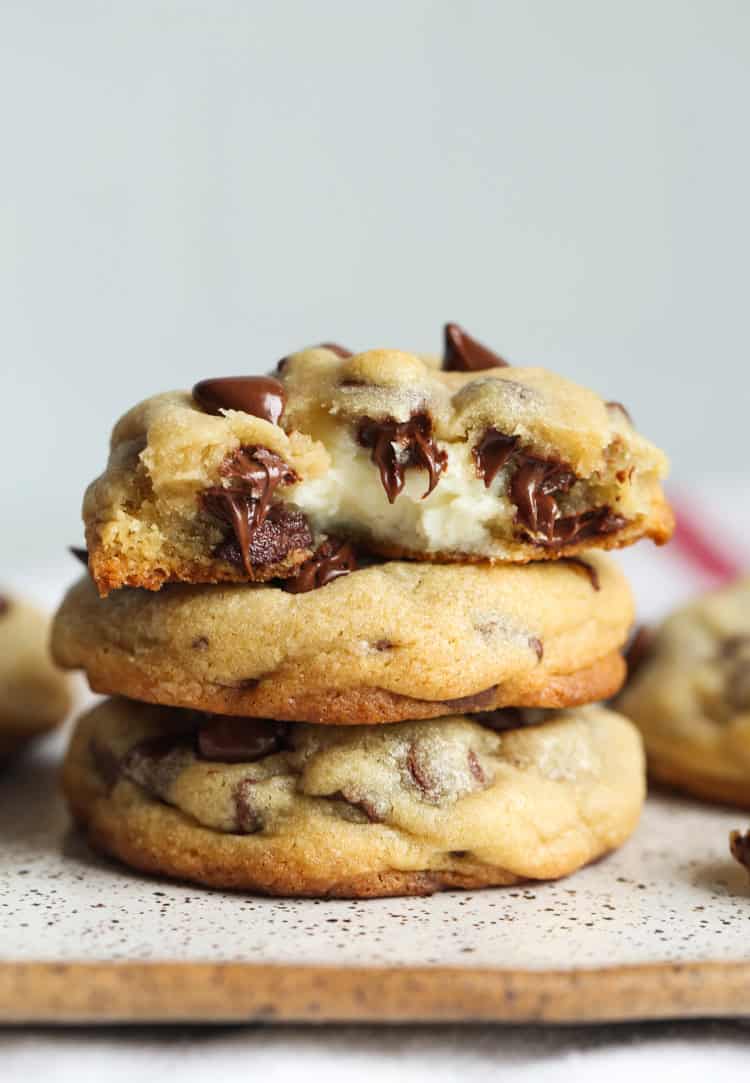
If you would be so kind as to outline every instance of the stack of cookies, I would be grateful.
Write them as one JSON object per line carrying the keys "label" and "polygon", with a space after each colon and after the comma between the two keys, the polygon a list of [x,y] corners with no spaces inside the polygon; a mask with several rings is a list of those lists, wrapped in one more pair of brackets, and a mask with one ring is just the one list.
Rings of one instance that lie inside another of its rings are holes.
{"label": "stack of cookies", "polygon": [[673,522],[660,485],[667,466],[663,454],[635,431],[625,409],[542,369],[510,366],[455,325],[447,325],[442,360],[384,349],[357,354],[329,343],[282,359],[273,376],[207,379],[188,392],[164,393],[136,406],[115,425],[107,469],[89,488],[84,501],[88,574],[70,590],[56,618],[52,648],[58,663],[84,669],[94,690],[114,695],[80,720],[65,763],[64,785],[71,808],[96,847],[140,869],[207,884],[285,895],[366,897],[496,885],[566,874],[621,844],[636,826],[645,791],[641,740],[630,722],[595,703],[617,693],[624,677],[623,646],[634,616],[629,588],[617,566],[597,550],[669,537]]}

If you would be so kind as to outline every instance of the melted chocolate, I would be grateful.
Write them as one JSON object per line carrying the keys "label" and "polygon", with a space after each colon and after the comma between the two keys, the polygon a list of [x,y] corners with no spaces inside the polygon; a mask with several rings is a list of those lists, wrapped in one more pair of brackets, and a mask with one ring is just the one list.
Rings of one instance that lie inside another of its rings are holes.
{"label": "melted chocolate", "polygon": [[506,435],[494,428],[489,428],[485,433],[480,442],[471,450],[476,466],[477,475],[484,480],[485,487],[489,488],[497,474],[511,458],[516,450],[519,442],[520,437]]}
{"label": "melted chocolate", "polygon": [[201,381],[194,386],[192,393],[194,399],[204,412],[217,416],[224,410],[238,410],[278,425],[286,404],[286,393],[282,384],[271,376],[244,376],[208,379]]}
{"label": "melted chocolate", "polygon": [[559,513],[556,494],[569,492],[575,480],[575,475],[561,463],[548,460],[537,459],[521,454],[510,484],[510,496],[517,509],[517,519],[530,533],[546,542],[554,542]]}
{"label": "melted chocolate", "polygon": [[427,470],[429,477],[429,484],[423,498],[433,491],[447,465],[447,453],[438,448],[432,434],[432,419],[426,413],[416,413],[407,422],[398,422],[391,418],[380,421],[364,418],[360,422],[357,435],[359,443],[364,447],[372,450],[371,459],[378,467],[383,487],[391,505],[403,489],[406,469],[413,466]]}
{"label": "melted chocolate", "polygon": [[444,328],[444,344],[443,369],[447,371],[455,371],[470,372],[500,367],[509,367],[508,362],[469,335],[457,323],[447,323]]}
{"label": "melted chocolate", "polygon": [[261,830],[263,826],[259,811],[254,807],[253,798],[253,788],[257,781],[250,776],[237,783],[234,792],[234,800],[237,832],[243,834],[254,834]]}
{"label": "melted chocolate", "polygon": [[88,553],[87,549],[80,547],[74,547],[69,547],[69,552],[83,565],[88,568]]}
{"label": "melted chocolate", "polygon": [[285,745],[285,741],[288,731],[288,724],[283,722],[223,716],[208,720],[198,733],[197,748],[199,756],[204,760],[226,763],[251,763],[280,751]]}
{"label": "melted chocolate", "polygon": [[358,569],[355,551],[350,544],[340,539],[331,537],[321,544],[311,558],[300,566],[295,576],[282,582],[283,589],[291,593],[299,593],[308,592],[325,586],[336,579]]}
{"label": "melted chocolate", "polygon": [[[235,542],[225,542],[217,548],[216,555],[242,565],[251,578],[254,566],[275,563],[294,547],[307,548],[312,541],[307,522],[301,512],[281,505],[271,506],[271,498],[279,484],[288,485],[297,480],[297,475],[280,457],[265,447],[241,447],[226,458],[220,469],[220,474],[231,481],[229,487],[215,486],[200,494],[200,502],[205,511],[229,524],[233,531]],[[301,536],[310,539],[301,545],[293,545]],[[240,560],[235,560],[237,550]]]}
{"label": "melted chocolate", "polygon": [[496,732],[501,732],[520,728],[525,726],[536,725],[544,722],[549,713],[538,709],[526,709],[514,707],[508,707],[492,711],[480,712],[472,716],[472,720]]}
{"label": "melted chocolate", "polygon": [[598,571],[592,564],[579,557],[562,558],[564,562],[576,568],[580,568],[587,577],[594,591],[600,591],[600,581]]}
{"label": "melted chocolate", "polygon": [[327,796],[331,800],[340,800],[362,812],[366,818],[371,823],[381,823],[385,820],[374,803],[366,798],[345,789],[337,791]]}

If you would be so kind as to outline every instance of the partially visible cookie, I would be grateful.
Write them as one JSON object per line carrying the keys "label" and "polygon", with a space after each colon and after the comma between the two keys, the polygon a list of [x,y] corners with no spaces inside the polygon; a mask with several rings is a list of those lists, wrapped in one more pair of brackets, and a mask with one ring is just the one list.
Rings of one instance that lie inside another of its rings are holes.
{"label": "partially visible cookie", "polygon": [[736,830],[731,832],[730,837],[730,850],[734,858],[750,872],[750,831],[741,832]]}
{"label": "partially visible cookie", "polygon": [[0,597],[0,761],[11,755],[30,739],[47,731],[61,722],[71,707],[70,680],[52,664],[48,649],[49,619],[28,603],[3,593]]}
{"label": "partially visible cookie", "polygon": [[352,897],[429,894],[440,889],[473,888],[564,876],[620,845],[636,827],[644,796],[643,754],[638,733],[627,720],[598,706],[551,714],[504,712],[378,727],[327,727],[218,718],[112,699],[81,718],[64,765],[64,789],[72,811],[97,848],[139,869],[212,886],[291,896]]}
{"label": "partially visible cookie", "polygon": [[750,807],[750,578],[703,596],[673,614],[650,636],[636,671],[617,702],[617,708],[639,725],[645,741],[652,776],[703,798]]}
{"label": "partially visible cookie", "polygon": [[623,407],[541,368],[511,367],[454,325],[448,325],[443,369],[416,355],[393,350],[372,350],[356,355],[330,343],[285,357],[274,376],[204,379],[192,390],[160,394],[134,407],[114,426],[107,468],[88,488],[83,507],[90,571],[102,595],[125,585],[153,589],[174,581],[201,583],[290,578],[326,539],[337,535],[379,555],[445,562],[529,562],[626,545],[646,536],[662,544],[672,533],[672,515],[660,486],[668,466],[664,454],[636,431]]}
{"label": "partially visible cookie", "polygon": [[157,593],[124,589],[101,600],[88,577],[72,587],[53,622],[53,653],[61,666],[84,668],[94,691],[217,713],[343,724],[389,722],[506,706],[560,707],[607,697],[619,689],[625,670],[619,652],[633,619],[632,596],[622,572],[608,558],[590,553],[584,562],[561,561],[524,566],[446,565],[390,562],[361,569],[310,592],[291,593],[277,585],[171,586]]}

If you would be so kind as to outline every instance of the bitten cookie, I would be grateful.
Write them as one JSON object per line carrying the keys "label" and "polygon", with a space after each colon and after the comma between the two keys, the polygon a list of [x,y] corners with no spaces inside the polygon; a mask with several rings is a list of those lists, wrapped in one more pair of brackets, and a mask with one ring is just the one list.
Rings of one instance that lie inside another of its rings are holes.
{"label": "bitten cookie", "polygon": [[355,355],[332,344],[302,351],[281,361],[277,376],[204,380],[193,391],[162,394],[135,407],[115,425],[108,468],[88,489],[83,510],[91,573],[102,595],[123,584],[157,589],[167,581],[214,582],[291,577],[327,538],[339,536],[379,555],[439,561],[526,562],[627,545],[647,535],[662,544],[672,533],[672,517],[660,485],[668,467],[664,454],[637,433],[623,407],[540,368],[511,367],[453,325],[448,325],[443,368],[413,354],[380,349]]}
{"label": "bitten cookie", "polygon": [[392,562],[361,569],[311,592],[295,594],[270,584],[207,586],[173,585],[157,593],[124,589],[101,600],[88,576],[70,590],[54,620],[53,655],[62,666],[84,668],[93,690],[153,702],[234,715],[346,724],[389,722],[504,706],[560,707],[607,697],[620,688],[625,668],[619,652],[633,618],[632,598],[625,577],[607,557],[589,554],[585,561],[561,561],[523,566],[445,565]]}
{"label": "bitten cookie", "polygon": [[49,730],[61,722],[71,708],[70,680],[53,665],[48,652],[49,619],[28,603],[7,595],[0,595],[0,762],[8,757],[29,740]]}
{"label": "bitten cookie", "polygon": [[276,895],[358,897],[429,894],[440,889],[471,888],[564,876],[620,845],[636,827],[644,796],[643,754],[637,731],[627,720],[598,706],[527,718],[521,712],[502,712],[380,727],[325,727],[216,718],[113,699],[99,706],[80,720],[64,768],[64,789],[76,819],[86,827],[93,846],[139,869],[222,888],[238,888]]}
{"label": "bitten cookie", "polygon": [[702,597],[671,615],[651,636],[638,667],[618,701],[618,709],[637,723],[644,737],[651,773],[657,778],[701,797],[750,807],[750,578]]}

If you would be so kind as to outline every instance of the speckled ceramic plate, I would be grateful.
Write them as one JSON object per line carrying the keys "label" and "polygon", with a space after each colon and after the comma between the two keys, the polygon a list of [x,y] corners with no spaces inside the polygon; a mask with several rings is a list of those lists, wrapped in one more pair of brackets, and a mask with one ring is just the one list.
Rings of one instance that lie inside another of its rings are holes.
{"label": "speckled ceramic plate", "polygon": [[561,882],[412,899],[356,902],[275,900],[204,890],[138,875],[93,855],[69,823],[55,784],[60,739],[0,777],[0,1021],[142,1021],[351,1020],[388,1021],[439,1020],[570,1021],[750,1014],[750,881],[728,856],[727,832],[743,822],[740,814],[662,795],[650,798],[639,832],[621,851]]}

